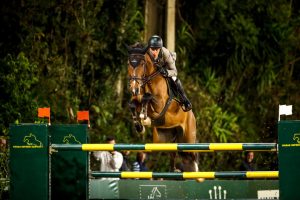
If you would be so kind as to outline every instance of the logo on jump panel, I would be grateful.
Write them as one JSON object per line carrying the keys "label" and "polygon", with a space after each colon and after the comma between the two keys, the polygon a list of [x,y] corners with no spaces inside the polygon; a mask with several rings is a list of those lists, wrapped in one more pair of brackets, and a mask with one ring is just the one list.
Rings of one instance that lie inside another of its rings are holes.
{"label": "logo on jump panel", "polygon": [[300,133],[294,133],[292,139],[293,140],[289,140],[293,143],[289,143],[281,144],[282,147],[287,148],[299,148],[300,146]]}
{"label": "logo on jump panel", "polygon": [[153,187],[153,188],[150,195],[148,195],[148,199],[152,199],[161,198],[161,193],[158,188],[159,187]]}
{"label": "logo on jump panel", "polygon": [[297,142],[298,143],[300,143],[300,133],[295,133],[293,137],[293,140]]}
{"label": "logo on jump panel", "polygon": [[43,145],[41,141],[37,139],[36,135],[32,134],[34,133],[29,133],[28,135],[24,136],[23,140],[22,140],[24,143],[24,145],[14,145],[13,148],[43,148]]}
{"label": "logo on jump panel", "polygon": [[223,191],[221,186],[215,186],[214,185],[213,190],[209,190],[209,193],[210,199],[226,199],[227,197],[227,190],[224,190],[223,188]]}
{"label": "logo on jump panel", "polygon": [[167,196],[166,185],[140,185],[140,199],[167,199]]}
{"label": "logo on jump panel", "polygon": [[41,147],[43,146],[41,141],[38,140],[34,134],[30,133],[29,135],[24,137],[23,142],[24,142],[29,146],[41,146]]}
{"label": "logo on jump panel", "polygon": [[66,136],[63,138],[63,143],[66,144],[81,144],[76,138],[73,134],[70,134]]}

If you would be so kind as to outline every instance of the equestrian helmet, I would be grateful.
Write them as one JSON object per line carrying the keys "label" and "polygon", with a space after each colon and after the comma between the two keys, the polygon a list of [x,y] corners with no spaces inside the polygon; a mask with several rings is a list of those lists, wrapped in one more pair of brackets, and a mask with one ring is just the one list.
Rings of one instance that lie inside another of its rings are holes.
{"label": "equestrian helmet", "polygon": [[148,44],[150,48],[162,48],[163,44],[162,38],[157,35],[153,35],[149,40]]}

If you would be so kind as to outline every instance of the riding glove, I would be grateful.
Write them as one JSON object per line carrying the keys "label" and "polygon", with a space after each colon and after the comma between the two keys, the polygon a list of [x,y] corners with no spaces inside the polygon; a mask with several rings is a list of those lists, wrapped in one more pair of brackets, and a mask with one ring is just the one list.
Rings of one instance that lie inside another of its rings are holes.
{"label": "riding glove", "polygon": [[165,67],[161,67],[158,69],[161,75],[165,77],[168,77],[168,73],[167,69],[163,68]]}

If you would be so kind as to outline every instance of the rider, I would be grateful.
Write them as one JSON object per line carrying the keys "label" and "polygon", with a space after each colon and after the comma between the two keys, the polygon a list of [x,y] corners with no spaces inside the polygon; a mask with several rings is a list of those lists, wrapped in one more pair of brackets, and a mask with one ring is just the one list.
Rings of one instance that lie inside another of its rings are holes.
{"label": "rider", "polygon": [[172,79],[175,84],[180,97],[183,105],[183,110],[186,112],[192,109],[192,105],[188,99],[185,93],[181,83],[179,79],[177,77],[177,70],[175,64],[175,59],[171,53],[167,48],[163,47],[163,42],[161,37],[157,35],[153,35],[148,41],[149,53],[150,56],[158,68],[161,74],[165,77],[170,77],[170,79]]}

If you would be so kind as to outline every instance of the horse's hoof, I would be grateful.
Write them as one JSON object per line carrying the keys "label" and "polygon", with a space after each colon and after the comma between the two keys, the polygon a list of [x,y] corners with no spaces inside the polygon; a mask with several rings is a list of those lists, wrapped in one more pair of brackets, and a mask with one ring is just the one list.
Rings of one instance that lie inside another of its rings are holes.
{"label": "horse's hoof", "polygon": [[139,117],[142,119],[144,119],[145,116],[144,113],[140,113]]}
{"label": "horse's hoof", "polygon": [[179,173],[183,172],[179,169],[174,169],[174,172]]}
{"label": "horse's hoof", "polygon": [[145,127],[139,123],[135,124],[136,131],[139,133],[144,133],[145,131]]}
{"label": "horse's hoof", "polygon": [[140,127],[142,128],[136,129],[139,134],[144,134],[145,132],[145,127],[144,126]]}
{"label": "horse's hoof", "polygon": [[151,120],[148,116],[145,120],[141,120],[142,124],[142,125],[147,126],[151,126]]}
{"label": "horse's hoof", "polygon": [[205,178],[198,178],[195,180],[199,183],[201,183],[205,181]]}

